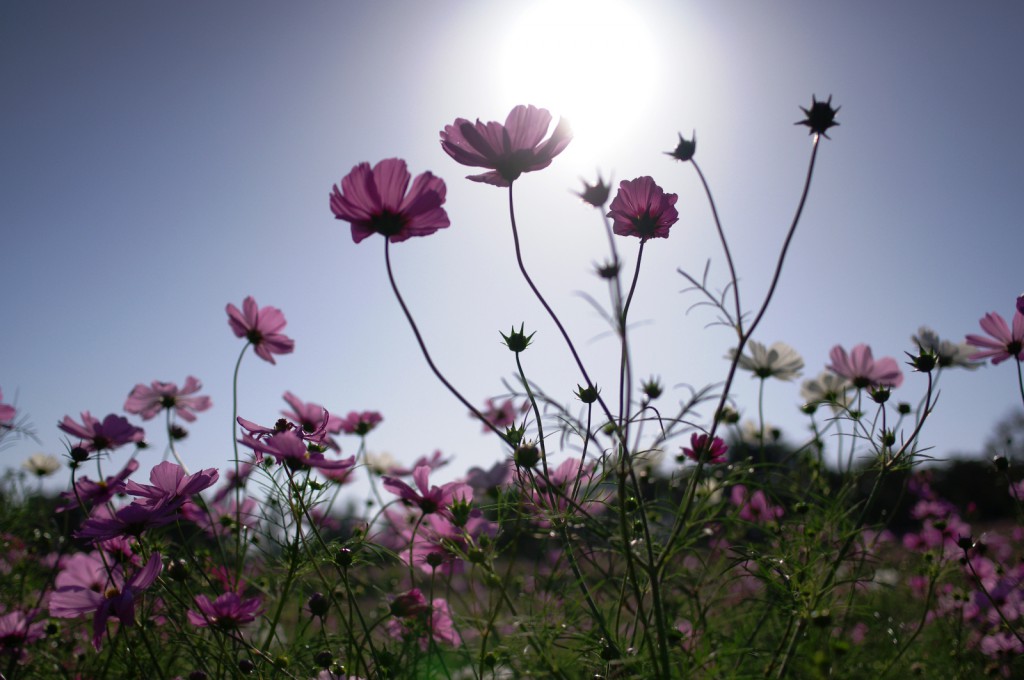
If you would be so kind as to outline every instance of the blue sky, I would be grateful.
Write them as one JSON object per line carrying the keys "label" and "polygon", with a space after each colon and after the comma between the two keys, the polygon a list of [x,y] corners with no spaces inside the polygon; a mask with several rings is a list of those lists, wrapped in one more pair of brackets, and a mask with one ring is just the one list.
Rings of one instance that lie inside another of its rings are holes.
{"label": "blue sky", "polygon": [[[4,150],[0,158],[1,289],[5,297],[0,388],[34,423],[42,444],[22,441],[3,451],[4,465],[15,466],[35,450],[63,454],[65,441],[54,425],[65,414],[118,412],[135,383],[198,376],[216,405],[195,424],[181,449],[189,466],[223,466],[231,454],[231,374],[241,343],[228,329],[224,307],[249,295],[284,310],[297,351],[271,366],[249,355],[241,368],[240,415],[261,423],[276,419],[285,389],[337,411],[379,409],[386,419],[368,445],[406,462],[438,449],[456,457],[449,475],[499,459],[503,450],[430,375],[387,284],[380,239],[353,244],[347,227],[329,214],[327,193],[356,163],[396,156],[446,179],[452,228],[393,248],[396,274],[438,364],[475,404],[501,392],[515,365],[497,333],[523,321],[538,336],[524,359],[529,375],[568,403],[579,378],[550,321],[517,275],[503,190],[463,180],[469,173],[441,151],[437,132],[458,117],[500,121],[515,104],[531,103],[571,117],[578,136],[550,167],[516,182],[516,204],[527,266],[580,345],[600,384],[613,384],[615,347],[578,290],[605,299],[591,266],[606,256],[601,220],[569,193],[598,170],[619,180],[647,174],[678,197],[679,221],[668,240],[648,243],[633,311],[636,376],[661,375],[667,408],[685,396],[684,383],[698,387],[724,378],[730,336],[686,294],[677,266],[698,273],[710,257],[712,283],[724,286],[724,263],[697,177],[662,153],[696,129],[699,161],[709,179],[737,261],[746,308],[760,300],[797,201],[810,150],[799,107],[832,94],[841,124],[822,145],[814,185],[776,296],[755,340],[788,342],[805,357],[807,378],[824,368],[831,345],[869,342],[877,354],[902,358],[920,324],[959,340],[990,310],[1008,316],[1023,285],[1020,262],[1024,140],[1013,122],[1024,106],[1018,67],[1024,60],[1024,8],[1017,3],[601,2],[498,3],[48,2],[13,0],[0,5],[0,124]],[[922,440],[938,456],[979,449],[997,421],[1021,403],[1009,364],[943,376],[938,409]],[[770,383],[765,415],[797,443],[805,435],[797,384]],[[756,414],[756,382],[741,375],[736,392],[746,416]],[[924,381],[910,375],[896,398],[917,403]],[[631,263],[636,243],[620,245]],[[149,437],[164,442],[154,420]]]}

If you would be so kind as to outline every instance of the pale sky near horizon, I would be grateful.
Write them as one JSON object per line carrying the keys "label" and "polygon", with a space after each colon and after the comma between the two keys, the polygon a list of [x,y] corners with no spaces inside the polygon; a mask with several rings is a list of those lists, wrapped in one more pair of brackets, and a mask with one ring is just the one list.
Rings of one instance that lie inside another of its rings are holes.
{"label": "pale sky near horizon", "polygon": [[[601,282],[590,272],[607,250],[601,219],[570,194],[598,170],[617,181],[647,174],[678,198],[679,219],[669,239],[648,242],[633,309],[635,376],[661,376],[666,411],[687,396],[683,383],[699,387],[724,378],[732,337],[695,303],[676,267],[699,274],[709,258],[713,286],[725,285],[725,265],[694,170],[662,154],[696,130],[698,160],[711,185],[738,265],[746,310],[761,300],[800,192],[811,146],[800,108],[832,95],[840,124],[821,145],[813,186],[775,297],[755,340],[787,342],[804,356],[804,379],[822,371],[831,346],[864,343],[902,362],[919,325],[959,341],[991,310],[1008,317],[1023,288],[1024,136],[1014,121],[1023,109],[1024,4],[1005,2],[614,2],[178,2],[8,0],[0,6],[0,181],[0,288],[5,302],[0,340],[0,389],[32,422],[42,442],[20,441],[1,452],[3,466],[17,466],[35,450],[61,455],[67,449],[55,423],[65,415],[118,413],[135,383],[199,377],[214,402],[180,447],[190,467],[224,466],[231,455],[231,376],[242,342],[231,334],[223,308],[248,296],[284,311],[297,350],[271,366],[250,355],[241,367],[239,415],[264,424],[277,419],[285,390],[338,412],[378,409],[386,418],[368,446],[406,463],[437,449],[456,457],[446,476],[499,460],[504,451],[431,376],[387,284],[381,238],[353,244],[347,224],[335,220],[328,209],[329,188],[359,162],[401,156],[415,175],[429,169],[447,182],[450,229],[393,247],[395,273],[438,365],[474,404],[500,393],[516,368],[498,333],[522,322],[538,336],[523,358],[529,375],[566,404],[580,379],[555,329],[515,269],[505,190],[471,182],[438,145],[438,131],[458,117],[501,121],[515,104],[531,103],[570,117],[577,136],[549,168],[516,181],[516,209],[527,266],[580,345],[601,386],[613,392],[616,349],[579,290],[606,302]],[[944,374],[938,407],[921,440],[935,456],[981,451],[996,422],[1022,406],[1014,366],[1006,364]],[[765,415],[795,444],[807,437],[797,382],[767,384]],[[757,417],[756,382],[741,374],[735,388],[745,417]],[[893,399],[917,403],[925,382],[908,371]],[[145,423],[157,462],[164,442],[159,419]],[[618,246],[631,266],[637,242],[623,239]]]}

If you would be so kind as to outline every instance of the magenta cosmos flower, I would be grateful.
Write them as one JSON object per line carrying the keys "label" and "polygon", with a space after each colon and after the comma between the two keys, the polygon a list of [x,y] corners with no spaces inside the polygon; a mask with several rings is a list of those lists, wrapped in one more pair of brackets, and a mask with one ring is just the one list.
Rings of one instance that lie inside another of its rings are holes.
{"label": "magenta cosmos flower", "polygon": [[676,194],[667,194],[648,175],[631,180],[621,180],[616,196],[610,205],[607,216],[613,220],[613,232],[620,235],[638,237],[645,241],[650,238],[668,238],[670,227],[678,221],[678,213],[674,206],[678,198]]}
{"label": "magenta cosmos flower", "polygon": [[382,477],[384,487],[389,491],[404,500],[420,508],[423,514],[429,514],[440,511],[447,512],[452,503],[460,498],[469,501],[473,498],[472,488],[464,482],[450,482],[439,486],[429,484],[430,466],[425,464],[415,468],[412,475],[417,488],[414,489],[404,482],[394,477],[388,476]]}
{"label": "magenta cosmos flower", "polygon": [[1024,313],[1016,310],[1012,323],[1012,330],[1001,315],[991,311],[980,320],[980,326],[990,337],[971,334],[966,337],[966,342],[980,349],[968,359],[977,360],[991,358],[994,365],[1013,357],[1019,360],[1024,360]]}
{"label": "magenta cosmos flower", "polygon": [[80,446],[91,453],[106,450],[112,450],[128,443],[137,443],[143,440],[144,432],[141,428],[131,425],[124,417],[111,414],[107,415],[102,422],[92,416],[86,411],[81,413],[82,424],[77,423],[67,416],[58,424],[59,429],[72,436],[80,439]]}
{"label": "magenta cosmos flower", "polygon": [[383,419],[381,413],[374,411],[367,411],[359,412],[351,411],[345,418],[341,419],[342,427],[342,431],[348,434],[354,434],[360,436],[364,436],[374,429]]}
{"label": "magenta cosmos flower", "polygon": [[838,345],[834,346],[830,352],[831,363],[826,367],[840,376],[850,380],[855,388],[863,388],[871,386],[880,386],[897,388],[903,383],[903,375],[895,359],[888,357],[882,358],[876,361],[873,357],[870,347],[865,344],[857,344],[848,355],[844,348]]}
{"label": "magenta cosmos flower", "polygon": [[549,139],[544,140],[552,119],[549,111],[532,106],[518,105],[510,112],[504,125],[494,121],[483,124],[478,118],[475,124],[460,117],[440,133],[442,149],[462,165],[492,169],[486,173],[468,176],[467,179],[506,188],[523,173],[543,169],[568,145],[573,137],[568,123],[561,118]]}
{"label": "magenta cosmos flower", "polygon": [[252,622],[261,610],[261,600],[257,597],[243,600],[236,592],[226,592],[212,601],[206,595],[202,594],[195,596],[194,600],[199,611],[189,610],[187,616],[189,622],[198,627],[211,627],[226,630],[236,629],[243,624]]}
{"label": "magenta cosmos flower", "polygon": [[[76,582],[77,578],[71,578],[72,583],[61,586],[59,575],[57,586],[49,601],[50,615],[59,618],[74,618],[81,615],[94,612],[93,625],[93,646],[98,651],[101,647],[102,636],[106,633],[106,622],[112,616],[116,616],[124,626],[133,626],[135,618],[135,601],[140,594],[152,585],[162,568],[161,553],[154,552],[144,567],[125,580],[122,565],[112,567],[105,587],[86,587]],[[90,565],[72,565],[68,569],[91,569]]]}
{"label": "magenta cosmos flower", "polygon": [[404,160],[392,158],[380,161],[371,169],[367,162],[357,164],[341,182],[341,188],[334,184],[330,197],[330,207],[336,218],[350,222],[353,240],[357,243],[376,232],[394,242],[400,242],[414,236],[426,236],[450,225],[450,221],[442,206],[447,195],[444,181],[428,172],[417,175],[410,189],[409,184],[411,176]]}
{"label": "magenta cosmos flower", "polygon": [[229,325],[237,337],[245,338],[252,344],[257,355],[272,364],[276,364],[272,354],[286,354],[294,351],[294,341],[280,332],[286,325],[285,317],[279,309],[271,306],[259,307],[252,296],[247,296],[243,302],[242,312],[232,304],[227,305],[226,310],[229,317]]}
{"label": "magenta cosmos flower", "polygon": [[145,420],[153,418],[163,409],[174,409],[182,419],[191,422],[196,420],[196,413],[209,409],[213,404],[208,396],[192,396],[202,388],[201,382],[193,376],[188,376],[183,387],[180,390],[174,382],[153,381],[149,386],[139,383],[131,391],[123,407],[126,412],[140,415]]}
{"label": "magenta cosmos flower", "polygon": [[216,483],[219,477],[218,471],[214,468],[205,469],[190,475],[179,465],[165,460],[153,467],[150,472],[150,484],[142,484],[129,480],[124,488],[127,494],[139,497],[138,503],[148,507],[179,508],[194,495]]}
{"label": "magenta cosmos flower", "polygon": [[[16,413],[16,408],[9,404],[0,403],[0,426],[8,426],[13,423]],[[0,401],[3,397],[2,390],[0,390]]]}
{"label": "magenta cosmos flower", "polygon": [[728,447],[723,440],[716,436],[712,440],[709,447],[708,442],[709,438],[707,434],[700,433],[692,433],[690,447],[683,447],[682,452],[686,457],[698,462],[702,453],[704,454],[704,461],[709,464],[718,464],[726,462],[726,456]]}

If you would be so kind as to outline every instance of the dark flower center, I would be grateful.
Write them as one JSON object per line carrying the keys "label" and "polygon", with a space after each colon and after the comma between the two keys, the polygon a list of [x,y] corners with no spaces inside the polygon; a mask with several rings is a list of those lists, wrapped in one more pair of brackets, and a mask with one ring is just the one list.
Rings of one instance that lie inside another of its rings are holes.
{"label": "dark flower center", "polygon": [[1006,351],[1012,356],[1016,357],[1024,348],[1024,343],[1018,340],[1014,340],[1007,344]]}
{"label": "dark flower center", "polygon": [[171,395],[165,395],[160,398],[159,402],[162,407],[166,408],[170,408],[175,406],[176,402],[176,398]]}
{"label": "dark flower center", "polygon": [[383,210],[380,214],[373,217],[371,221],[371,226],[374,231],[386,237],[399,234],[405,226],[407,220],[403,215],[394,213],[388,210]]}
{"label": "dark flower center", "polygon": [[650,238],[654,236],[657,225],[657,218],[650,215],[649,209],[642,214],[633,218],[632,223],[638,235],[643,238]]}
{"label": "dark flower center", "polygon": [[249,342],[254,345],[259,345],[262,341],[263,335],[260,331],[256,329],[248,330],[246,337]]}

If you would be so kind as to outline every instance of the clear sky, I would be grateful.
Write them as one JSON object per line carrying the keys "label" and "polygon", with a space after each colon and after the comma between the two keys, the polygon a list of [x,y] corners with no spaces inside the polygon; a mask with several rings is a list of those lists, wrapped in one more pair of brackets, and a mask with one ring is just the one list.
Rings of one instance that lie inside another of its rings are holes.
{"label": "clear sky", "polygon": [[[284,311],[297,350],[271,366],[250,355],[242,364],[238,412],[257,423],[276,419],[285,389],[337,411],[379,409],[386,419],[369,444],[406,463],[437,448],[457,458],[449,475],[499,459],[503,450],[430,375],[387,284],[380,238],[354,245],[347,224],[332,219],[328,190],[357,163],[402,156],[415,174],[429,169],[447,181],[450,229],[394,247],[395,273],[439,366],[475,404],[501,392],[515,365],[497,333],[523,321],[538,336],[524,358],[529,375],[568,403],[579,378],[553,326],[517,274],[503,190],[462,179],[469,172],[441,151],[437,132],[458,117],[502,120],[515,104],[532,103],[571,118],[577,137],[549,168],[516,182],[517,211],[527,266],[580,345],[600,384],[612,388],[616,347],[578,290],[606,300],[592,264],[606,257],[602,221],[569,193],[598,170],[619,180],[647,174],[678,197],[679,219],[669,239],[649,242],[633,309],[636,376],[661,375],[667,408],[686,396],[682,383],[700,386],[723,378],[731,336],[694,303],[676,267],[699,273],[711,258],[711,283],[724,286],[726,269],[694,171],[662,154],[696,129],[699,161],[710,182],[736,257],[747,310],[760,301],[797,201],[811,146],[799,107],[832,94],[841,125],[823,143],[811,194],[775,299],[755,339],[788,342],[805,357],[807,378],[824,368],[832,344],[870,343],[877,354],[902,358],[920,324],[958,341],[990,310],[1008,316],[1023,287],[1024,138],[1016,121],[1024,107],[1019,68],[1024,61],[1024,4],[1009,2],[613,2],[176,2],[8,0],[0,5],[0,289],[4,300],[0,346],[0,389],[33,421],[42,445],[26,440],[2,452],[4,465],[17,466],[33,451],[65,452],[57,421],[66,414],[118,412],[135,383],[199,377],[214,402],[181,446],[189,466],[223,466],[231,455],[231,375],[242,342],[229,331],[223,307],[248,295]],[[996,421],[1021,404],[1012,365],[944,375],[938,409],[922,440],[937,456],[980,449]],[[795,443],[805,436],[797,383],[768,384],[766,414]],[[740,375],[736,392],[747,416],[756,415],[756,382]],[[917,403],[924,381],[910,374],[895,398]],[[636,242],[620,244],[628,263],[634,261]],[[149,422],[150,438],[162,445],[159,421]]]}

